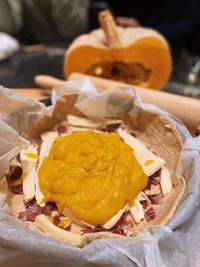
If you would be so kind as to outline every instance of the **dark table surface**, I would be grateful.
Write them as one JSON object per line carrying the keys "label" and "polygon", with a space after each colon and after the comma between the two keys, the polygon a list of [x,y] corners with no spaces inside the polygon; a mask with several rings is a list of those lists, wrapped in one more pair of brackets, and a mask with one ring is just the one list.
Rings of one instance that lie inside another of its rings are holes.
{"label": "dark table surface", "polygon": [[6,87],[11,88],[33,88],[38,86],[34,82],[34,77],[39,74],[46,74],[55,76],[59,78],[63,79],[62,66],[65,49],[61,47],[44,47],[44,49],[40,51],[36,52],[30,52],[28,53],[21,50],[13,55],[12,57],[0,63],[0,84]]}

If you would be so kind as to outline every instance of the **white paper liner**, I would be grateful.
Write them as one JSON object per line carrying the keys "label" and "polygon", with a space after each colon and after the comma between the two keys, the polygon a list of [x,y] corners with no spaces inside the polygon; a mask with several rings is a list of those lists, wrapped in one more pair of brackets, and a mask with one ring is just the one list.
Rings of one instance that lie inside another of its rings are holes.
{"label": "white paper liner", "polygon": [[[200,214],[199,210],[200,188],[200,137],[196,138],[191,138],[188,131],[180,121],[173,116],[162,110],[151,105],[142,103],[133,89],[127,89],[123,92],[122,90],[116,89],[110,92],[106,92],[100,95],[91,84],[89,80],[82,80],[67,82],[54,90],[52,97],[53,103],[60,95],[76,91],[82,91],[77,101],[76,105],[86,116],[99,118],[113,116],[122,111],[128,111],[133,112],[132,107],[132,101],[126,96],[129,94],[136,98],[134,109],[144,109],[155,110],[171,119],[176,125],[180,133],[185,144],[180,156],[177,172],[186,178],[187,187],[184,199],[173,218],[167,226],[153,226],[150,231],[144,233],[134,238],[122,239],[98,240],[94,241],[82,249],[77,248],[34,232],[25,227],[23,222],[12,217],[7,207],[0,208],[0,265],[11,266],[41,266],[114,266],[127,266],[160,267],[169,266],[179,267],[200,266],[200,258],[199,254],[200,246]],[[27,141],[20,137],[18,133],[25,129],[36,119],[48,110],[41,103],[13,93],[9,90],[0,87],[0,107],[1,117],[4,121],[0,121],[0,139],[1,143],[0,150],[0,173],[2,174],[9,161],[17,152],[17,148],[22,145],[26,145]],[[110,102],[110,96],[112,93],[112,102]],[[90,111],[86,108],[90,104]],[[5,122],[12,126],[13,128],[5,124]],[[0,201],[4,197],[0,195]]]}

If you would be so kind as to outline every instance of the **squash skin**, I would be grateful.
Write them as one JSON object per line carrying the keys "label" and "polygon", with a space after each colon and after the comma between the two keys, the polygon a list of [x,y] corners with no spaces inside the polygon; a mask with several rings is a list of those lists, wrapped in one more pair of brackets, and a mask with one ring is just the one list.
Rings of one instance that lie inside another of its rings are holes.
{"label": "squash skin", "polygon": [[159,33],[154,30],[139,27],[137,28],[127,28],[117,27],[118,34],[121,38],[121,47],[117,49],[112,49],[107,46],[105,36],[101,28],[88,34],[77,37],[67,51],[64,61],[64,74],[66,78],[73,72],[85,73],[91,66],[102,61],[113,62],[120,61],[128,64],[133,63],[140,63],[146,68],[151,70],[151,74],[149,80],[136,85],[158,90],[163,88],[170,76],[172,69],[172,59],[168,43]]}

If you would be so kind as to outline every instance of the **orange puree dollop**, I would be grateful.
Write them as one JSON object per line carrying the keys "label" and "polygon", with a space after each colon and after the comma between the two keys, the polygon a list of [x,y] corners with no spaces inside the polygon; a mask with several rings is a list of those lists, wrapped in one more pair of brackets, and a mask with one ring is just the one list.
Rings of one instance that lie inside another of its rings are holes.
{"label": "orange puree dollop", "polygon": [[132,204],[136,196],[147,184],[147,178],[133,153],[133,149],[122,141],[115,133],[100,133],[92,131],[80,131],[67,136],[58,137],[52,147],[48,157],[44,158],[39,171],[39,180],[41,190],[45,197],[45,201],[53,201],[57,203],[60,213],[64,207],[71,211],[75,217],[86,222],[94,225],[103,224],[109,220],[114,215],[127,203]]}

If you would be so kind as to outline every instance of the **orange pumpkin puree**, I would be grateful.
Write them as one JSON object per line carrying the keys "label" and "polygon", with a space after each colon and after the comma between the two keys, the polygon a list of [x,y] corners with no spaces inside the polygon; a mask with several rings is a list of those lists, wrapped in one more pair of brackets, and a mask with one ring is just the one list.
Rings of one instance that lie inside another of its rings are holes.
{"label": "orange pumpkin puree", "polygon": [[80,131],[67,136],[58,137],[50,150],[49,156],[44,158],[39,171],[39,175],[40,187],[45,197],[45,201],[53,201],[57,203],[60,213],[64,207],[71,211],[75,217],[86,222],[94,225],[103,224],[110,219],[126,204],[133,204],[134,199],[140,191],[146,187],[147,183],[147,178],[142,168],[137,161],[133,153],[133,149],[122,141],[115,133],[100,133],[92,131]]}

